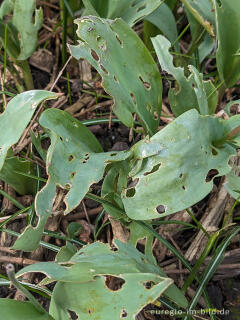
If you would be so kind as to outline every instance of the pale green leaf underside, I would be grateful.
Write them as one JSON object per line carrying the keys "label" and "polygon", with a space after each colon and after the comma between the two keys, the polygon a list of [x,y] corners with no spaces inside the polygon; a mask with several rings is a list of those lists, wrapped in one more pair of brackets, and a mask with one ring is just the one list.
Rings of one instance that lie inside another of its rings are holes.
{"label": "pale green leaf underside", "polygon": [[160,73],[151,55],[141,40],[136,34],[125,22],[120,19],[113,21],[103,19],[96,17],[86,17],[76,20],[78,27],[77,33],[80,39],[78,46],[70,46],[71,54],[77,59],[83,58],[89,61],[102,77],[104,89],[114,98],[115,102],[113,109],[114,112],[125,125],[131,127],[133,126],[133,113],[137,113],[148,132],[152,135],[157,131],[161,107],[162,86]]}
{"label": "pale green leaf underside", "polygon": [[57,186],[69,190],[64,199],[66,205],[65,214],[69,213],[78,206],[88,191],[91,185],[98,182],[102,179],[106,166],[111,163],[122,161],[128,158],[130,154],[129,152],[108,152],[104,153],[101,146],[93,134],[82,124],[68,113],[57,109],[48,109],[40,116],[40,124],[51,133],[51,144],[47,154],[47,169],[49,177],[46,186],[36,195],[35,206],[39,219],[37,227],[28,226],[23,234],[18,238],[13,247],[15,249],[21,249],[25,251],[30,251],[36,248],[41,238],[45,223],[51,214]]}
{"label": "pale green leaf underside", "polygon": [[[0,138],[0,170],[1,170],[6,156],[9,148],[16,143],[17,143],[26,127],[31,119],[38,105],[43,101],[49,99],[54,99],[58,97],[58,94],[46,91],[40,90],[32,90],[20,94],[13,98],[8,104],[6,109],[0,116],[0,129],[1,133]],[[18,120],[21,119],[21,121]]]}
{"label": "pale green leaf underside", "polygon": [[[161,269],[157,266],[150,263],[145,256],[129,243],[123,243],[116,240],[118,251],[113,251],[105,244],[98,242],[85,246],[72,257],[66,266],[55,263],[40,263],[26,267],[19,272],[18,276],[28,272],[42,272],[46,274],[48,278],[59,281],[54,290],[52,303],[50,309],[50,313],[55,317],[57,314],[57,320],[60,315],[64,318],[67,309],[73,310],[84,319],[89,319],[94,316],[106,319],[120,319],[120,311],[124,308],[128,313],[129,319],[132,319],[133,315],[140,311],[142,307],[158,298],[162,293],[172,300],[173,292],[178,292],[178,301],[182,307],[186,307],[187,301],[170,279],[168,279]],[[121,290],[117,291],[111,291],[106,288],[103,275],[110,275],[122,278],[126,281]],[[152,281],[157,285],[148,290],[143,286],[143,282]],[[74,299],[69,299],[65,298],[72,295],[73,290],[76,290],[77,285],[79,289]],[[94,300],[94,309],[91,316],[88,311],[92,308],[91,302]],[[63,303],[62,297],[61,299],[63,287],[65,292],[67,292]],[[139,295],[139,298],[131,299],[129,295]],[[116,305],[116,310],[113,306],[113,300]],[[100,316],[105,312],[105,316]],[[105,317],[109,314],[109,318]],[[85,289],[88,285],[88,290]]]}
{"label": "pale green leaf underside", "polygon": [[[136,162],[135,166],[137,170],[133,167],[132,172],[132,180],[138,179],[136,186],[122,191],[122,199],[126,213],[131,219],[144,220],[157,218],[185,209],[204,198],[211,190],[213,186],[213,180],[206,181],[209,171],[213,169],[218,170],[218,177],[227,174],[230,170],[228,163],[230,156],[236,153],[235,148],[227,144],[223,144],[220,149],[214,146],[214,142],[222,139],[229,130],[233,123],[209,116],[200,116],[196,110],[193,109],[180,116],[173,122],[156,134],[149,140],[141,141],[134,146],[132,151],[135,153]],[[237,123],[234,123],[235,128]]]}

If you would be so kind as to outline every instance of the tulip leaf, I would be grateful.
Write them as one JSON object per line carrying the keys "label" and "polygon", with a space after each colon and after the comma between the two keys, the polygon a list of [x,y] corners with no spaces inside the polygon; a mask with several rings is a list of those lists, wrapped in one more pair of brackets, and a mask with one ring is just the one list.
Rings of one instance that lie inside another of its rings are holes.
{"label": "tulip leaf", "polygon": [[112,21],[107,20],[96,17],[86,17],[76,20],[78,27],[77,33],[80,39],[78,46],[70,46],[71,54],[77,59],[84,58],[88,60],[98,72],[101,76],[103,80],[102,84],[104,88],[114,99],[115,103],[113,109],[114,112],[125,125],[131,127],[133,126],[133,113],[137,113],[147,131],[152,135],[157,131],[161,107],[161,98],[162,90],[161,77],[156,64],[144,44],[136,34],[125,22],[120,19]]}
{"label": "tulip leaf", "polygon": [[228,163],[231,156],[236,154],[235,148],[232,144],[227,142],[227,133],[239,125],[239,117],[236,121],[228,120],[223,120],[210,116],[200,116],[196,110],[192,109],[180,116],[152,137],[141,141],[134,145],[132,149],[136,160],[131,172],[129,174],[136,183],[133,187],[130,186],[122,191],[122,199],[126,213],[131,219],[142,220],[157,218],[188,208],[202,199],[212,190],[213,184],[213,177],[227,174],[231,169]]}
{"label": "tulip leaf", "polygon": [[[0,116],[0,129],[1,133],[0,138],[0,171],[2,168],[8,151],[11,146],[17,143],[32,117],[38,105],[42,102],[49,99],[54,99],[58,97],[58,94],[47,91],[41,90],[33,90],[31,91],[27,91],[16,96],[9,102],[6,109]],[[21,119],[21,121],[18,120]]]}
{"label": "tulip leaf", "polygon": [[239,0],[221,0],[221,6],[217,0],[214,0],[215,8],[217,30],[218,48],[216,56],[217,60],[217,67],[222,80],[224,80],[227,87],[233,86],[240,78],[240,58],[239,54],[240,44],[240,33],[238,32],[240,29],[240,4]]}

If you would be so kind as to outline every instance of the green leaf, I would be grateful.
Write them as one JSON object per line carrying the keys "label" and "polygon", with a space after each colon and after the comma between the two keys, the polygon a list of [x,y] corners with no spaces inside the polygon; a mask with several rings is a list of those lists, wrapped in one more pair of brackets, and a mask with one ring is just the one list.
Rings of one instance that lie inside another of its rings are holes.
{"label": "green leaf", "polygon": [[8,183],[16,191],[21,195],[32,194],[34,195],[36,192],[37,183],[36,180],[34,180],[28,177],[24,176],[24,174],[34,174],[35,172],[34,167],[32,162],[28,160],[22,158],[16,157],[9,155],[5,160],[4,164],[1,171],[0,172],[0,179]]}
{"label": "green leaf", "polygon": [[113,21],[106,20],[95,17],[86,17],[78,20],[77,19],[78,29],[77,33],[81,40],[78,46],[70,46],[71,54],[77,59],[84,58],[89,61],[102,77],[104,89],[114,98],[115,102],[113,110],[122,122],[127,126],[132,127],[134,122],[132,114],[136,113],[143,123],[148,132],[152,135],[157,131],[161,107],[161,98],[162,90],[161,77],[157,67],[152,57],[140,39],[136,34],[125,22],[120,19]]}
{"label": "green leaf", "polygon": [[234,166],[230,173],[227,174],[226,178],[226,182],[224,185],[224,186],[229,194],[235,199],[239,199],[240,193],[240,175],[239,177],[240,172],[239,167],[235,166]]}
{"label": "green leaf", "polygon": [[240,46],[240,34],[238,31],[240,28],[240,4],[239,0],[220,0],[221,6],[219,5],[219,1],[214,0],[216,19],[217,30],[218,48],[216,56],[217,60],[217,67],[222,80],[224,80],[227,87],[233,86],[240,78],[240,56],[236,54],[239,52]]}
{"label": "green leaf", "polygon": [[[32,90],[19,94],[12,99],[8,104],[6,110],[0,116],[0,129],[1,133],[0,138],[0,171],[2,168],[9,148],[16,143],[17,143],[26,127],[31,119],[38,105],[42,102],[49,99],[54,99],[58,97],[58,94],[42,90]],[[21,119],[21,121],[18,120]]]}
{"label": "green leaf", "polygon": [[120,17],[125,21],[131,26],[132,26],[159,7],[163,1],[161,0],[136,0],[109,0],[108,17],[108,18],[113,19]]}
{"label": "green leaf", "polygon": [[181,0],[194,18],[196,19],[199,24],[201,24],[212,37],[214,36],[214,17],[212,11],[212,4],[210,0],[193,0],[195,1],[189,0]]}
{"label": "green leaf", "polygon": [[15,0],[4,0],[1,5],[0,8],[0,19],[3,19],[5,15],[7,15],[13,10],[14,6],[14,4]]}
{"label": "green leaf", "polygon": [[[169,214],[182,210],[191,206],[205,197],[211,190],[213,186],[212,177],[208,176],[213,168],[217,171],[215,176],[221,176],[227,174],[230,170],[228,163],[230,156],[237,154],[235,148],[226,142],[225,138],[230,129],[231,125],[237,126],[237,122],[231,124],[230,120],[226,121],[210,116],[200,116],[196,110],[192,109],[178,117],[178,118],[156,134],[150,140],[147,138],[139,142],[133,146],[132,151],[136,160],[132,170],[129,175],[136,181],[136,185],[123,190],[122,195],[122,199],[126,213],[131,219],[140,220],[145,220],[162,217]],[[216,147],[218,141],[223,141]]]}
{"label": "green leaf", "polygon": [[[214,86],[211,81],[203,81],[203,76],[192,66],[188,66],[191,73],[187,79],[184,73],[184,69],[180,67],[175,67],[173,63],[173,58],[169,51],[171,45],[169,41],[163,36],[160,35],[152,39],[153,45],[157,54],[162,69],[173,75],[177,82],[176,88],[171,88],[169,91],[169,99],[171,108],[176,116],[178,116],[187,111],[193,108],[195,108],[203,114],[209,114],[214,113],[217,105],[217,92]],[[211,96],[209,94],[214,92]],[[206,102],[206,97],[208,98]]]}
{"label": "green leaf", "polygon": [[[150,22],[154,25],[170,40],[171,44],[173,44],[177,38],[178,34],[177,29],[175,18],[172,12],[168,6],[164,3],[163,2],[160,6],[149,15],[145,17],[145,21],[146,20]],[[175,46],[178,52],[179,50],[179,45],[178,42]]]}
{"label": "green leaf", "polygon": [[[17,58],[17,60],[24,60],[28,58],[35,51],[37,44],[38,36],[38,32],[41,27],[43,20],[43,14],[42,9],[35,9],[36,5],[36,0],[15,0],[12,23],[15,26],[19,33],[20,39],[20,50],[21,50],[20,54]],[[34,19],[33,17],[34,14]]]}
{"label": "green leaf", "polygon": [[[150,263],[146,257],[130,244],[116,241],[118,251],[113,251],[105,244],[98,242],[86,246],[77,252],[66,265],[54,263],[39,263],[27,267],[21,270],[18,274],[19,276],[27,272],[43,272],[50,278],[59,281],[54,289],[50,308],[50,312],[55,319],[65,319],[67,310],[71,310],[77,313],[81,319],[90,319],[95,315],[102,319],[119,319],[123,308],[128,312],[128,319],[132,319],[134,314],[138,312],[147,304],[154,301],[163,293],[171,299],[173,292],[179,291],[176,286],[172,285],[172,280],[167,278],[161,269],[157,266]],[[115,291],[107,289],[104,279],[104,275],[111,275],[123,279],[125,282],[120,290]],[[154,285],[151,289],[146,290],[143,283],[153,281]],[[92,302],[94,298],[94,310],[89,315],[89,311],[93,306]],[[64,290],[65,294],[64,303],[61,297]],[[183,304],[186,308],[187,301],[183,299]],[[75,298],[67,299],[72,296],[73,289]],[[129,299],[133,293],[136,299]]]}
{"label": "green leaf", "polygon": [[35,307],[29,302],[25,302],[13,300],[5,298],[1,298],[0,300],[0,304],[1,314],[2,319],[13,320],[19,319],[20,320],[53,320],[53,318],[48,314],[47,313],[43,314],[37,311]]}
{"label": "green leaf", "polygon": [[86,9],[83,15],[90,15],[99,16],[102,18],[106,18],[110,19],[121,18],[131,26],[132,26],[159,7],[163,0],[130,0],[106,0],[102,1],[94,0],[83,0],[84,5]]}
{"label": "green leaf", "polygon": [[102,179],[106,166],[111,163],[125,160],[130,156],[130,152],[112,152],[104,153],[101,146],[93,134],[80,122],[74,118],[67,112],[56,109],[49,109],[42,113],[39,121],[42,126],[50,132],[51,136],[51,144],[47,154],[47,163],[48,181],[44,188],[38,193],[35,201],[36,207],[36,212],[39,218],[37,227],[28,226],[23,234],[17,240],[14,245],[14,249],[20,249],[26,251],[30,251],[36,249],[40,240],[46,222],[51,213],[57,186],[69,190],[64,199],[66,207],[65,214],[69,213],[78,206],[88,191],[91,185],[98,182]]}

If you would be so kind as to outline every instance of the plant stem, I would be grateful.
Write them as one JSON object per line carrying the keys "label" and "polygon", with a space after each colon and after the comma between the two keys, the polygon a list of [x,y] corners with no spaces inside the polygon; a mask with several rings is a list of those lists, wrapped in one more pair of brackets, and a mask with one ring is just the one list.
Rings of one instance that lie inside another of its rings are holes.
{"label": "plant stem", "polygon": [[33,80],[30,67],[28,61],[26,60],[21,60],[23,61],[17,60],[15,60],[15,64],[20,67],[23,73],[24,81],[25,81],[25,85],[27,90],[33,90],[34,88]]}
{"label": "plant stem", "polygon": [[19,283],[15,276],[15,270],[13,264],[8,264],[6,267],[6,271],[10,281],[12,282],[12,284],[26,296],[36,309],[38,311],[43,314],[47,312],[46,311],[41,305],[34,297],[23,285]]}

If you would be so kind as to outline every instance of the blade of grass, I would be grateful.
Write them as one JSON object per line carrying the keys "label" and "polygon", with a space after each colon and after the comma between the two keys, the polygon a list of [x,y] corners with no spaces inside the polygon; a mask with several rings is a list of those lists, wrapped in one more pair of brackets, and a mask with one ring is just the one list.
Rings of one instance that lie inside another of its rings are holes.
{"label": "blade of grass", "polygon": [[[190,303],[188,310],[188,312],[189,312],[194,309],[198,301],[198,300],[206,286],[209,281],[222,261],[223,259],[223,255],[226,249],[233,237],[240,232],[240,227],[237,227],[230,231],[228,236],[225,237],[225,238],[217,248],[215,253],[210,262],[204,271],[201,280],[200,284],[197,290],[196,291],[195,295]],[[188,320],[189,318],[187,315],[184,319],[184,320]]]}
{"label": "blade of grass", "polygon": [[20,210],[15,213],[10,216],[12,217],[10,217],[4,221],[0,223],[0,228],[1,228],[8,223],[13,219],[19,215],[26,212],[27,211],[32,207],[30,206],[25,208],[21,210]]}
{"label": "blade of grass", "polygon": [[25,209],[25,207],[15,199],[2,190],[0,188],[0,194],[4,197],[6,198],[14,204],[17,208],[21,209]]}

